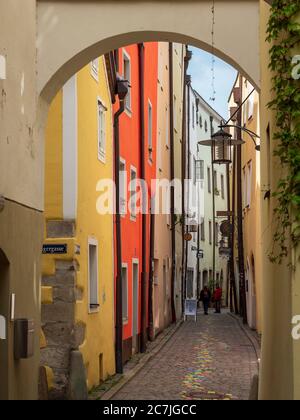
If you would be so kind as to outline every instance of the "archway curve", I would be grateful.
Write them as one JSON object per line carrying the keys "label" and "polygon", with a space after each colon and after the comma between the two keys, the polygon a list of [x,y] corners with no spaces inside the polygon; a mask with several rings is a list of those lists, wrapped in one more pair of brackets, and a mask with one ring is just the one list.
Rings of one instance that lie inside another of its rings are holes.
{"label": "archway curve", "polygon": [[[38,91],[44,101],[50,103],[54,96],[69,78],[93,59],[117,48],[140,42],[161,41],[188,44],[207,51],[211,51],[211,0],[201,0],[174,1],[170,8],[170,2],[166,0],[148,2],[147,0],[135,2],[128,0],[78,1],[38,0],[37,62],[38,66]],[[237,68],[258,90],[260,85],[259,30],[259,0],[245,0],[237,2],[236,0],[215,0],[216,19],[215,32],[215,55]]]}

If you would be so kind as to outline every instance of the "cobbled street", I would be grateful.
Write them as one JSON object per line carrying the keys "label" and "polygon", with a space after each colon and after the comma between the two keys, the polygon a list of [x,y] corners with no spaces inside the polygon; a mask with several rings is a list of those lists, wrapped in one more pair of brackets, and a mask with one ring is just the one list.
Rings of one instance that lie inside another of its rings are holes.
{"label": "cobbled street", "polygon": [[220,315],[210,312],[209,316],[199,314],[197,323],[191,320],[184,323],[160,352],[150,360],[140,372],[113,397],[114,400],[204,400],[210,399],[223,400],[248,400],[252,378],[257,373],[258,363],[255,348],[237,321],[226,312]]}

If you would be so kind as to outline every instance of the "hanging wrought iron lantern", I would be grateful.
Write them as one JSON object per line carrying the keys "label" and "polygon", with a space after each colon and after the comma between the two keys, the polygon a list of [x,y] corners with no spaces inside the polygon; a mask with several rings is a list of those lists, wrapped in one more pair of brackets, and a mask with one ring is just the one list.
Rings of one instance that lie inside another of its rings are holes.
{"label": "hanging wrought iron lantern", "polygon": [[212,148],[212,158],[213,164],[228,164],[232,163],[232,152],[233,146],[241,145],[246,143],[242,140],[233,139],[231,134],[227,133],[222,127],[219,131],[213,134],[211,139],[198,142],[199,144],[204,146],[208,146]]}

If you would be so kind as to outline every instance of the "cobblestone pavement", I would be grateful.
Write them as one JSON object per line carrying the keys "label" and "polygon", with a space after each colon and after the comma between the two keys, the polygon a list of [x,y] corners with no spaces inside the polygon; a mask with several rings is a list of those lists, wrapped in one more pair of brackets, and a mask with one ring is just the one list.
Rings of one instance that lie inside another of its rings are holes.
{"label": "cobblestone pavement", "polygon": [[257,357],[254,349],[250,341],[240,327],[237,321],[227,313],[219,315],[211,312],[209,316],[199,315],[197,323],[191,320],[184,323],[181,327],[160,352],[146,364],[142,370],[113,397],[114,400],[203,400],[207,399],[228,400],[248,400],[252,378],[257,372]]}

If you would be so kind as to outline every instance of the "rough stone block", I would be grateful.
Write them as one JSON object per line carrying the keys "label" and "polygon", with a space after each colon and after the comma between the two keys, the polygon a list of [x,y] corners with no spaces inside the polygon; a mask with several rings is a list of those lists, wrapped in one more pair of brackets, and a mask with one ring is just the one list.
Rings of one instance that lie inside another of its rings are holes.
{"label": "rough stone block", "polygon": [[87,381],[85,368],[82,354],[78,351],[72,351],[70,357],[70,372],[68,394],[68,400],[76,400],[80,401],[87,400],[88,398]]}
{"label": "rough stone block", "polygon": [[67,287],[54,287],[53,290],[53,298],[55,303],[57,302],[74,303],[76,302],[75,289],[73,286],[69,287],[65,286]]}
{"label": "rough stone block", "polygon": [[86,325],[83,323],[77,323],[74,330],[73,347],[74,350],[78,350],[79,347],[84,343],[86,335]]}
{"label": "rough stone block", "polygon": [[48,323],[44,325],[43,329],[46,336],[48,345],[51,347],[59,346],[70,347],[74,339],[73,338],[75,333],[73,323]]}
{"label": "rough stone block", "polygon": [[63,347],[51,347],[49,346],[45,349],[41,350],[41,364],[47,366],[51,367],[54,371],[57,369],[63,370],[68,373],[69,365],[69,356],[70,352],[69,348]]}
{"label": "rough stone block", "polygon": [[68,221],[62,220],[64,221],[53,220],[55,221],[48,221],[47,224],[47,238],[53,239],[58,238],[74,238],[76,234],[75,222],[73,221]]}
{"label": "rough stone block", "polygon": [[56,304],[48,305],[42,305],[42,323],[45,324],[51,322],[57,322],[74,323],[75,315],[75,305],[70,303],[58,302],[54,303]]}

